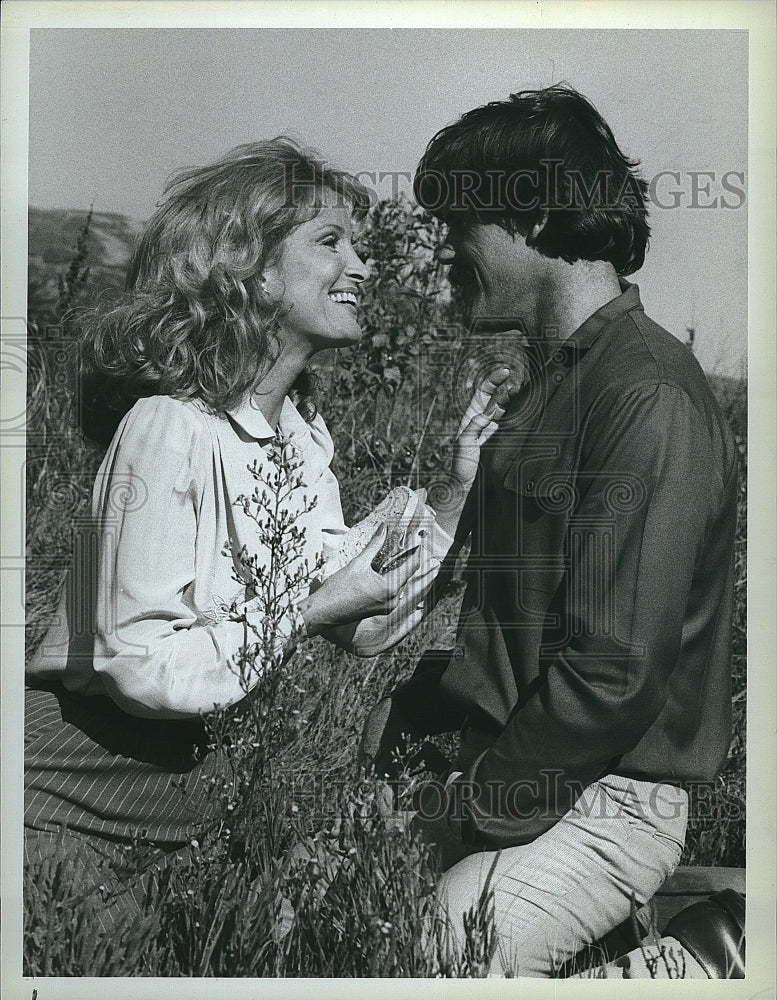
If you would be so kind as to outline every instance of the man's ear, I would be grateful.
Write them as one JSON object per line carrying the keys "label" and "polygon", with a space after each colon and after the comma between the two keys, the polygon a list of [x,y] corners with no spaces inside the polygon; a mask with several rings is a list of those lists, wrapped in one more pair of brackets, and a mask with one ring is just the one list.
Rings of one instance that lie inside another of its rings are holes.
{"label": "man's ear", "polygon": [[525,240],[527,247],[533,247],[536,243],[539,237],[543,231],[548,221],[548,210],[543,210],[540,218],[536,223],[532,225],[526,236]]}

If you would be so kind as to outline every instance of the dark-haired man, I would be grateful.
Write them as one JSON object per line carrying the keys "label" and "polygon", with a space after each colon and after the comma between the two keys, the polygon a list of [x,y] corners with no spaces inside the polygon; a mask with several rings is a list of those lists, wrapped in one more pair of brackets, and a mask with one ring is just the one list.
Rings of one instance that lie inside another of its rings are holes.
{"label": "dark-haired man", "polygon": [[729,672],[737,463],[732,436],[696,360],[682,344],[645,315],[637,287],[622,279],[642,266],[648,238],[646,188],[594,106],[569,87],[520,93],[471,111],[433,137],[419,166],[414,188],[420,202],[449,225],[439,256],[468,305],[472,331],[517,329],[529,343],[521,358],[528,375],[480,457],[478,474],[457,528],[457,541],[472,540],[456,648],[449,660],[430,661],[373,714],[364,742],[381,768],[399,731],[422,734],[462,726],[461,751],[443,792],[430,785],[414,822],[440,850],[445,871],[439,889],[458,935],[486,883],[493,892],[499,946],[491,971],[514,969],[520,975],[545,975],[628,917],[633,894],[639,904],[649,899],[680,860],[686,829],[688,799],[682,783],[713,780],[727,756],[730,718]]}

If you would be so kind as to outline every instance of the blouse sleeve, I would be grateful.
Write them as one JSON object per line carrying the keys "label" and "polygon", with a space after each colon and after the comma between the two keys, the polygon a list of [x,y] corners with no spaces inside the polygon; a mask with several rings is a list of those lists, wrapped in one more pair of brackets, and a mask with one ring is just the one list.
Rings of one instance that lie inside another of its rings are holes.
{"label": "blouse sleeve", "polygon": [[344,521],[338,480],[330,467],[334,454],[334,445],[330,434],[322,417],[319,413],[309,425],[311,440],[314,446],[315,458],[313,463],[318,463],[318,476],[315,486],[317,496],[318,512],[323,541],[323,554],[325,561],[329,561],[338,551],[343,538],[348,529]]}
{"label": "blouse sleeve", "polygon": [[[208,431],[190,408],[164,396],[140,401],[132,410],[111,446],[96,483],[93,504],[100,545],[93,667],[113,700],[128,713],[144,717],[186,718],[240,701],[248,691],[230,667],[230,660],[254,635],[242,623],[230,620],[204,625],[183,597],[195,577],[195,548],[202,490],[211,457]],[[297,626],[297,613],[291,608],[276,628],[278,655],[282,655]],[[261,612],[247,609],[248,621],[256,621]]]}

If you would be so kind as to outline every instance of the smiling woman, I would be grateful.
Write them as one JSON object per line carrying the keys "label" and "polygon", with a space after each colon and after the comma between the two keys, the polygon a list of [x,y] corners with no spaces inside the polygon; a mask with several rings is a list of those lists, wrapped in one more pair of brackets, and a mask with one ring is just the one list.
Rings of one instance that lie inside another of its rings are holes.
{"label": "smiling woman", "polygon": [[357,255],[353,245],[353,216],[349,208],[332,192],[325,197],[323,206],[315,218],[300,225],[287,239],[278,261],[265,270],[262,288],[279,303],[285,330],[284,350],[312,351],[352,344],[361,338],[361,330],[356,316],[360,285],[369,275],[369,270]]}
{"label": "smiling woman", "polygon": [[[73,565],[57,614],[28,668],[25,737],[25,848],[27,864],[44,863],[62,849],[78,862],[84,894],[110,881],[105,871],[139,835],[156,865],[164,864],[217,820],[219,804],[210,791],[225,767],[209,749],[203,714],[238,703],[253,691],[268,663],[282,664],[302,638],[325,632],[327,639],[352,650],[360,625],[376,620],[395,622],[383,649],[405,637],[440,565],[433,548],[451,543],[444,531],[432,530],[384,573],[373,567],[387,531],[379,529],[360,552],[340,559],[345,529],[337,482],[331,470],[333,441],[307,390],[305,365],[318,350],[359,340],[358,294],[368,271],[352,247],[353,231],[368,207],[366,193],[357,181],[284,138],[240,146],[213,165],[184,172],[173,181],[134,252],[123,300],[81,318],[89,372],[107,381],[125,409],[98,473],[83,541],[76,538]],[[100,911],[105,928],[137,911],[136,899],[119,890]],[[294,528],[282,573],[275,554],[281,527]],[[258,519],[240,516],[250,497],[258,497]],[[247,673],[236,667],[253,648],[257,667]],[[257,581],[270,579],[270,600]]]}
{"label": "smiling woman", "polygon": [[[128,268],[125,297],[109,310],[100,309],[83,318],[87,383],[94,412],[105,404],[122,414],[137,398],[153,394],[197,397],[217,411],[224,411],[253,391],[285,349],[289,330],[311,325],[296,347],[310,354],[319,349],[313,342],[321,320],[310,313],[330,304],[326,294],[339,288],[355,291],[367,272],[350,247],[350,230],[366,216],[368,193],[356,179],[327,165],[317,152],[303,150],[286,137],[239,146],[211,166],[180,171],[167,187],[165,198],[144,231]],[[300,413],[313,416],[304,362],[293,387]],[[351,343],[357,337],[355,315],[351,323],[342,343]],[[104,438],[107,444],[118,420],[117,416]]]}

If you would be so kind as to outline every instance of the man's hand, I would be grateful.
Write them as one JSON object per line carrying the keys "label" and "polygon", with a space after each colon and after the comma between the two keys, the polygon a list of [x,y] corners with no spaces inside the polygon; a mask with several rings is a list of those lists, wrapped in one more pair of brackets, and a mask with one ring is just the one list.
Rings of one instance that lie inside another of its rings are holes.
{"label": "man's hand", "polygon": [[426,790],[433,792],[430,796],[424,796],[425,786],[420,789],[417,798],[419,809],[409,817],[410,828],[424,842],[433,846],[443,872],[451,867],[472,851],[456,836],[448,821],[448,808],[441,810],[440,793],[448,795],[450,786],[461,776],[461,772],[453,771],[447,778],[443,788],[436,782]]}
{"label": "man's hand", "polygon": [[[397,809],[394,803],[394,798],[389,785],[383,786],[383,794],[378,797],[378,807],[387,825],[391,828],[405,830],[409,829],[425,843],[432,846],[443,870],[450,868],[470,852],[466,845],[456,838],[448,823],[447,810],[440,816],[440,797],[457,778],[461,777],[461,772],[453,771],[447,778],[443,786],[437,781],[428,786],[421,786],[416,794],[417,800],[420,804],[420,810]],[[433,794],[427,797],[428,809],[424,809],[424,792],[433,790]]]}

